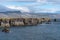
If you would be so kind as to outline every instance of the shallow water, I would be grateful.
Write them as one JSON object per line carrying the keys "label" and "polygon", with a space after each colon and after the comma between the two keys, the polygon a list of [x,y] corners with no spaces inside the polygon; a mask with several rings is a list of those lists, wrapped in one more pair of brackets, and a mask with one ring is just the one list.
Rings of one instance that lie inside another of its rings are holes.
{"label": "shallow water", "polygon": [[16,27],[12,27],[10,28],[10,32],[8,33],[1,32],[1,29],[0,32],[0,40],[60,40],[60,24],[56,23],[54,24],[40,24],[36,26],[26,26],[22,27],[24,26]]}

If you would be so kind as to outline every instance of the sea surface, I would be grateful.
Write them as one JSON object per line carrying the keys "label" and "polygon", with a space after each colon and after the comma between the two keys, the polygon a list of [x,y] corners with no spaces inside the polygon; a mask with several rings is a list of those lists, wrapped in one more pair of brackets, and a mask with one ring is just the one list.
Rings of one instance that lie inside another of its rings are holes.
{"label": "sea surface", "polygon": [[60,22],[55,23],[55,21],[53,24],[53,22],[50,24],[39,24],[35,26],[25,26],[13,27],[9,28],[10,30],[10,32],[8,33],[2,32],[0,29],[0,40],[60,40]]}

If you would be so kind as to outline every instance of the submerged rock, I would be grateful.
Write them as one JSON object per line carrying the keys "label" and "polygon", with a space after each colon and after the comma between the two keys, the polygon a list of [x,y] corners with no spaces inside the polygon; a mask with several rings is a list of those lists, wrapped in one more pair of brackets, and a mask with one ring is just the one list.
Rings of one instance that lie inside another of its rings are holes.
{"label": "submerged rock", "polygon": [[5,33],[9,32],[9,29],[8,28],[4,28],[2,31],[3,32],[7,32]]}
{"label": "submerged rock", "polygon": [[54,19],[54,22],[56,22],[56,19]]}

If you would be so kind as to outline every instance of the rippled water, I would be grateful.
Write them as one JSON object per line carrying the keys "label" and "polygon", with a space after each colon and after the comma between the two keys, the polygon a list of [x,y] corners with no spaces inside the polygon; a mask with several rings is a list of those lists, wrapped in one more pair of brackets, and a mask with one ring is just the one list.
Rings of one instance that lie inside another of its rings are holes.
{"label": "rippled water", "polygon": [[10,28],[10,32],[8,33],[1,32],[1,29],[0,32],[0,40],[60,40],[60,25],[57,23],[53,24],[40,24],[36,26],[26,26],[22,27],[24,26],[16,27],[12,27]]}

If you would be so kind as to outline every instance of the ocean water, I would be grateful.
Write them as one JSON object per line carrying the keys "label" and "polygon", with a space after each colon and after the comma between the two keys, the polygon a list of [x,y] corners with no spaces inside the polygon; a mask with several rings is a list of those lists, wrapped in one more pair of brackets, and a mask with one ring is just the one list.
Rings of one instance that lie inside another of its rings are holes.
{"label": "ocean water", "polygon": [[60,40],[60,23],[52,23],[50,24],[39,24],[36,26],[25,26],[13,27],[10,28],[10,32],[8,33],[2,32],[0,29],[0,40]]}

